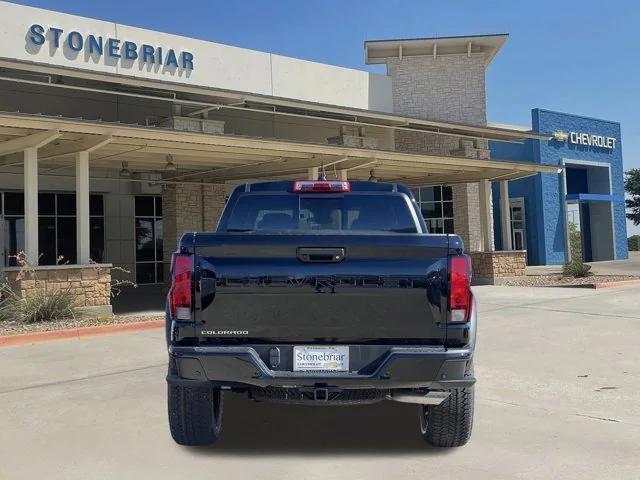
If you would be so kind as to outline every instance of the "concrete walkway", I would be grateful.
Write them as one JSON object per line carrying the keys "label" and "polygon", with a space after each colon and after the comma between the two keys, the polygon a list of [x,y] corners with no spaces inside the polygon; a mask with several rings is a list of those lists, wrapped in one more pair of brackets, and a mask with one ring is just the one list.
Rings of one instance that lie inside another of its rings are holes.
{"label": "concrete walkway", "polygon": [[435,478],[442,479],[637,479],[640,438],[640,364],[636,347],[640,332],[640,286],[599,291],[485,286],[475,288],[480,310],[479,342],[476,363],[476,418],[471,443],[455,451],[429,448],[419,436],[417,406],[387,402],[365,407],[287,407],[253,403],[240,396],[226,396],[223,440],[214,447],[186,448],[175,445],[169,435],[166,414],[166,357],[162,330],[46,343],[29,346],[0,348],[0,403],[3,412],[0,433],[0,478],[4,480],[24,479],[71,480],[102,479],[135,480],[148,479],[302,479],[306,480]]}

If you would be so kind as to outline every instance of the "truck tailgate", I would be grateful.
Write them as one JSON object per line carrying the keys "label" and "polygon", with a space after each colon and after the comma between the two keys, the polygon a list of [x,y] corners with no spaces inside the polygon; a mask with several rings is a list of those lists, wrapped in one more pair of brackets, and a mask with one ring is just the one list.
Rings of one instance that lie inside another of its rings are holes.
{"label": "truck tailgate", "polygon": [[392,234],[315,234],[248,234],[217,233],[194,235],[196,285],[195,298],[196,329],[200,342],[235,343],[239,342],[342,343],[372,342],[442,344],[444,339],[447,305],[448,236],[444,235]]}

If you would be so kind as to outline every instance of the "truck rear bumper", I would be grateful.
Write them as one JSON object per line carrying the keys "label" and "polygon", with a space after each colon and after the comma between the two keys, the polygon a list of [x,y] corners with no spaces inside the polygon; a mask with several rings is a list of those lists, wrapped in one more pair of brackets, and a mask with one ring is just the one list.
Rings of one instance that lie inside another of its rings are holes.
{"label": "truck rear bumper", "polygon": [[[421,346],[357,345],[350,346],[350,372],[294,372],[286,359],[291,357],[292,345],[244,345],[233,346],[169,347],[170,367],[167,381],[172,384],[196,384],[204,382],[233,388],[252,387],[338,387],[344,389],[372,388],[381,389],[427,389],[440,390],[471,385],[476,381],[472,376],[467,376],[473,352],[472,348],[446,349],[442,347]],[[277,347],[283,360],[278,366],[268,367],[270,350]]]}

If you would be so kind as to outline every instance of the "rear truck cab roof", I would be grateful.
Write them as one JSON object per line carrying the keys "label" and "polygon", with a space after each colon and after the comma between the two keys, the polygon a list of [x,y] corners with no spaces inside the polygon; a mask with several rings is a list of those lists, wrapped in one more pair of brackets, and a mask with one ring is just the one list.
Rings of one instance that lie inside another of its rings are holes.
{"label": "rear truck cab roof", "polygon": [[[314,191],[295,191],[297,181],[277,181],[275,182],[247,183],[236,186],[229,198],[218,223],[217,232],[227,231],[229,226],[229,218],[239,199],[244,196],[261,194],[294,193],[301,195],[320,195],[324,198],[329,198],[329,195],[360,194],[368,194],[396,196],[404,196],[411,206],[412,215],[417,225],[417,233],[428,233],[428,229],[412,192],[404,184],[357,181],[349,182],[336,181],[333,183],[348,183],[349,192],[341,191],[328,192]],[[341,233],[349,233],[344,231]]]}

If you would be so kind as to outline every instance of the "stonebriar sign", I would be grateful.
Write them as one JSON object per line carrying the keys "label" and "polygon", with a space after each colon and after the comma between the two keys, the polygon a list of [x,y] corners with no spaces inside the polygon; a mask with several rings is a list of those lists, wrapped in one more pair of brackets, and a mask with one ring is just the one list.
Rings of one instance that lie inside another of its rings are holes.
{"label": "stonebriar sign", "polygon": [[143,43],[139,45],[132,41],[91,34],[84,35],[77,31],[66,32],[61,28],[50,26],[46,28],[39,24],[31,24],[27,37],[33,45],[41,46],[49,42],[49,47],[54,49],[67,48],[73,52],[85,52],[92,56],[100,57],[105,55],[114,59],[122,59],[132,61],[136,60],[153,65],[159,65],[187,70],[194,70],[194,55],[187,51],[181,51]]}

